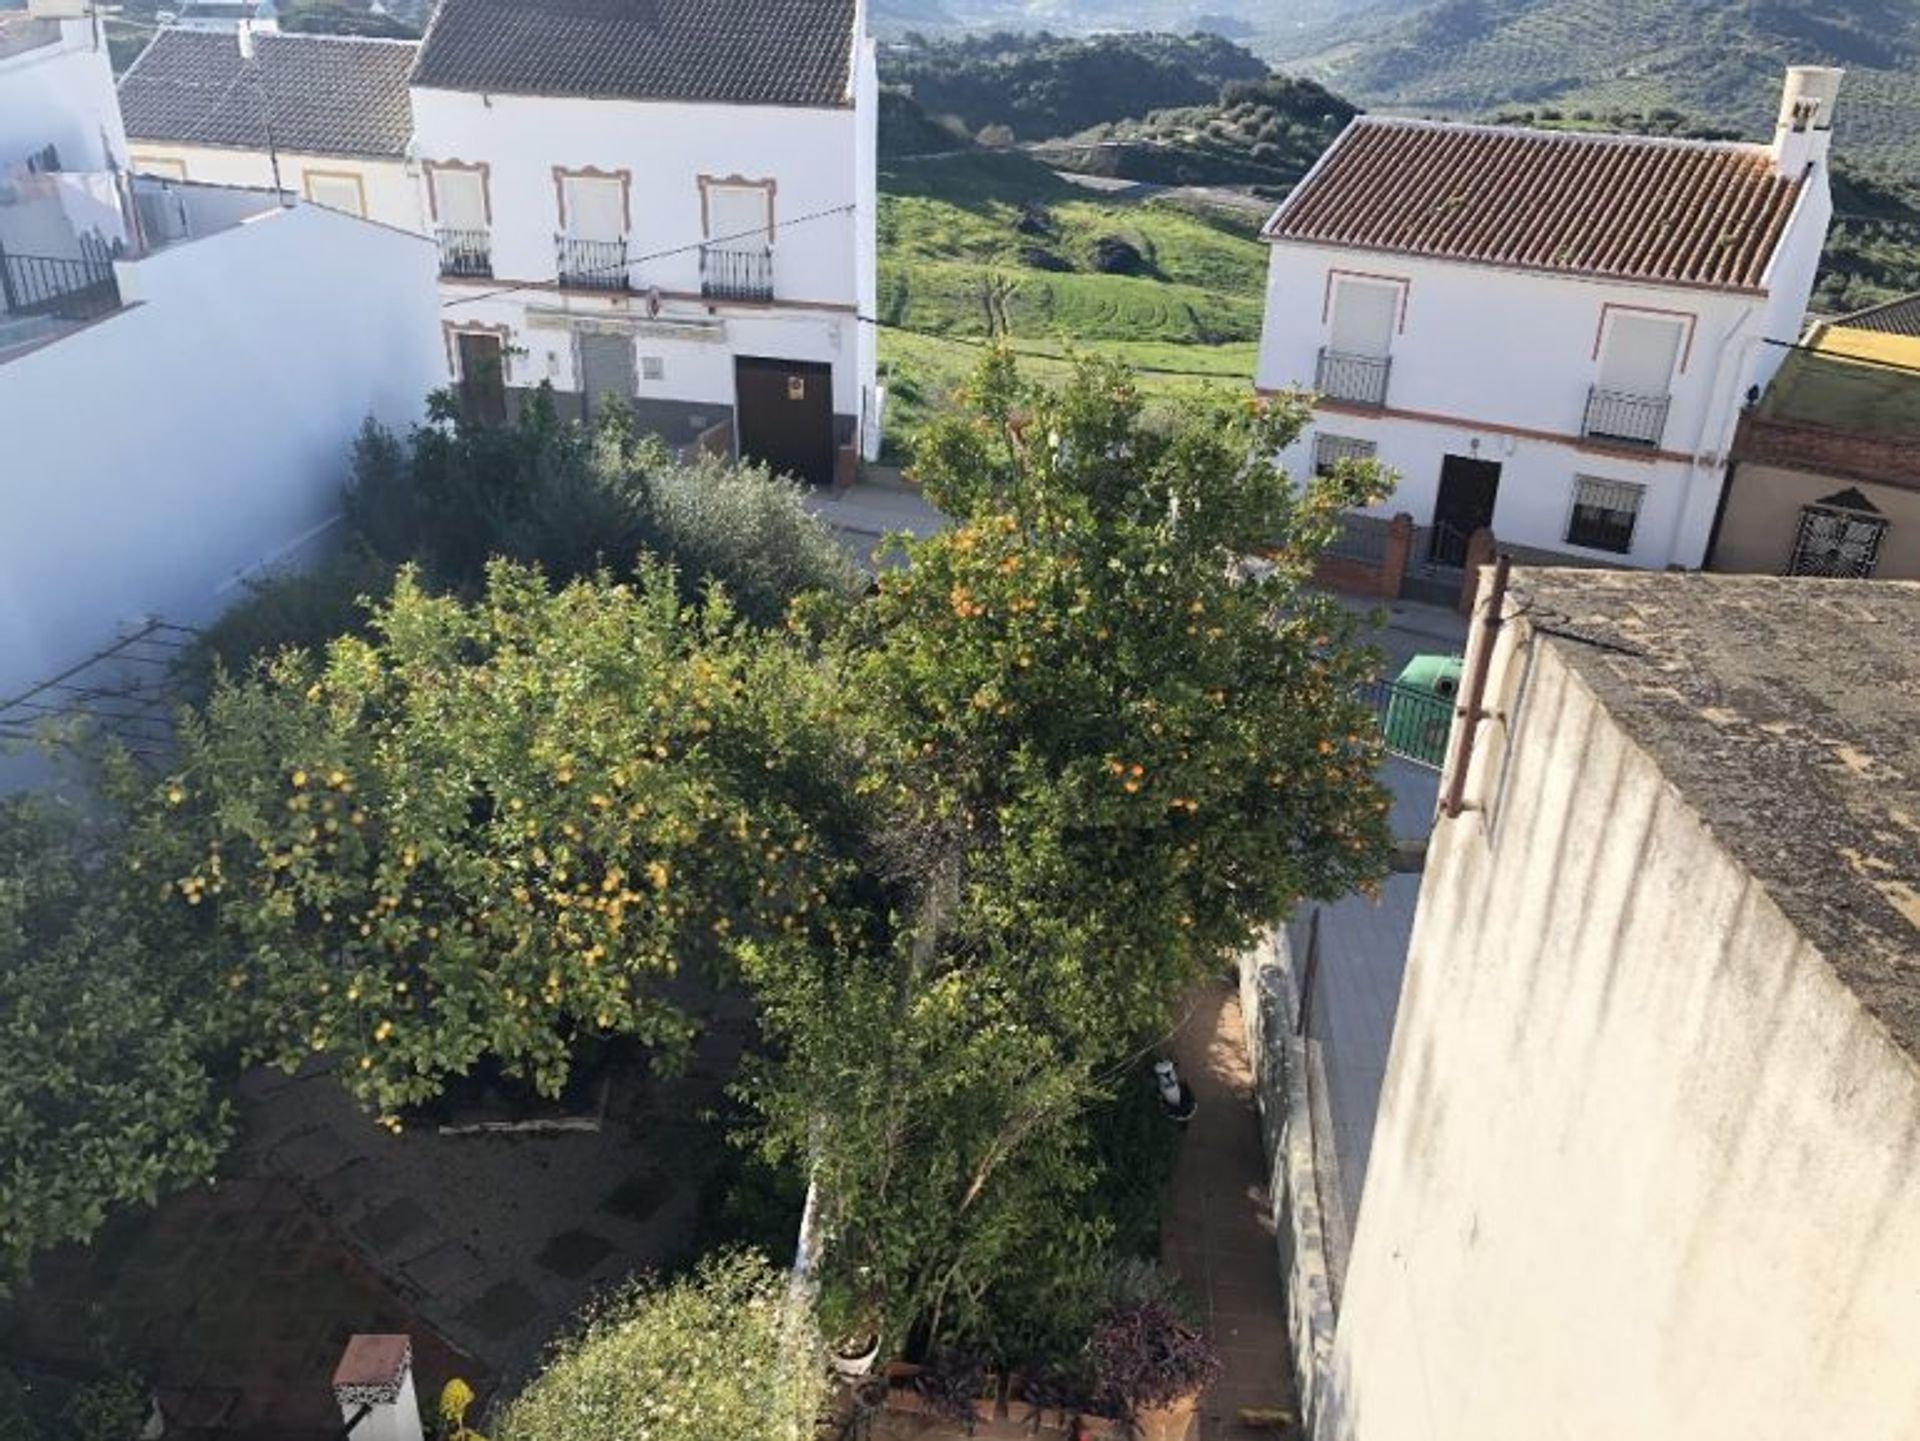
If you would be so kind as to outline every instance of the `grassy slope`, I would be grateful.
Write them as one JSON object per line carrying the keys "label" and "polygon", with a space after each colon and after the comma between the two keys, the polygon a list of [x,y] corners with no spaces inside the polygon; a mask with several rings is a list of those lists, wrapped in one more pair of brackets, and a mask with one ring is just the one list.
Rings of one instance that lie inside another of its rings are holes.
{"label": "grassy slope", "polygon": [[[892,162],[881,171],[880,357],[890,372],[889,438],[897,447],[930,408],[940,404],[977,359],[992,316],[1022,352],[1059,356],[1071,348],[1115,356],[1146,370],[1198,372],[1241,387],[1251,378],[1262,313],[1266,250],[1247,228],[1160,202],[1124,204],[1093,198],[1020,155],[983,153],[931,160]],[[1103,237],[1123,238],[1146,256],[1151,270],[1143,275],[1101,275],[1090,268],[1094,244]],[[1206,383],[1198,375],[1147,374],[1148,387],[1168,395]],[[1037,246],[1077,268],[1063,274],[1025,264],[1022,252]],[[1045,214],[1047,233],[1028,236],[1014,227],[1026,209]]]}

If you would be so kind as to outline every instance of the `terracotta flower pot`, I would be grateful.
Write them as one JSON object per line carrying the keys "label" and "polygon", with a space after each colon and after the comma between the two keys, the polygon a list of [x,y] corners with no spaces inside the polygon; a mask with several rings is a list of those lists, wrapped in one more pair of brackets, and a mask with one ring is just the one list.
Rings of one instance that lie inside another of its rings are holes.
{"label": "terracotta flower pot", "polygon": [[1185,1441],[1197,1404],[1198,1395],[1190,1395],[1163,1407],[1140,1409],[1136,1416],[1136,1426],[1141,1441]]}

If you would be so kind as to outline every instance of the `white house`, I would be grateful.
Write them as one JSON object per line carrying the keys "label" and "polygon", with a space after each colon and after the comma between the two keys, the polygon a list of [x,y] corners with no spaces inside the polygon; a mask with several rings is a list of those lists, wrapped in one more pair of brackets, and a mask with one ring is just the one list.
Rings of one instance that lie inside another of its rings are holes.
{"label": "white house", "polygon": [[1831,213],[1827,156],[1839,70],[1790,69],[1772,146],[1548,131],[1365,117],[1354,121],[1266,224],[1271,266],[1257,384],[1265,391],[1301,386],[1317,392],[1315,426],[1286,459],[1299,471],[1347,457],[1374,457],[1401,477],[1381,514],[1407,511],[1422,528],[1416,562],[1457,566],[1470,533],[1489,525],[1505,548],[1645,567],[1701,565],[1724,481],[1726,457],[1743,402],[1769,379],[1799,332]]}
{"label": "white house", "polygon": [[[368,417],[402,429],[422,416],[426,393],[443,379],[435,249],[428,237],[363,221],[273,190],[200,185],[130,175],[106,56],[84,22],[7,15],[0,22],[0,514],[0,741],[19,737],[74,696],[48,683],[160,620],[183,627],[205,624],[242,595],[245,578],[323,547],[337,523],[353,438]],[[11,756],[0,762],[0,787],[36,778],[31,764]],[[104,662],[87,683],[119,684]]]}
{"label": "white house", "polygon": [[550,382],[569,414],[590,414],[608,396],[626,402],[643,425],[678,445],[733,451],[818,484],[845,474],[857,453],[878,448],[873,332],[876,81],[863,0],[650,0],[647,4],[583,5],[565,0],[442,0],[422,42],[412,82],[414,153],[423,169],[428,214],[441,246],[443,320],[449,366],[475,408],[496,413],[533,387]]}
{"label": "white house", "polygon": [[26,10],[0,10],[0,174],[30,164],[37,171],[99,172],[125,166],[126,139],[115,97],[107,46],[88,5],[40,0]]}
{"label": "white house", "polygon": [[417,48],[416,42],[351,37],[273,33],[254,34],[250,60],[232,31],[169,29],[160,31],[118,83],[133,170],[178,180],[285,189],[330,208],[424,234],[426,228],[419,181],[406,160],[411,124],[407,84]]}
{"label": "white house", "polygon": [[431,242],[270,192],[142,180],[135,182],[141,244],[99,269],[74,266],[59,272],[74,288],[41,294],[35,307],[39,330],[12,343],[0,328],[0,436],[6,437],[0,496],[0,733],[22,718],[7,703],[102,648],[147,616],[189,626],[205,624],[242,596],[244,579],[265,569],[302,560],[326,544],[337,522],[352,442],[367,417],[402,430],[422,417],[426,394],[442,379]]}

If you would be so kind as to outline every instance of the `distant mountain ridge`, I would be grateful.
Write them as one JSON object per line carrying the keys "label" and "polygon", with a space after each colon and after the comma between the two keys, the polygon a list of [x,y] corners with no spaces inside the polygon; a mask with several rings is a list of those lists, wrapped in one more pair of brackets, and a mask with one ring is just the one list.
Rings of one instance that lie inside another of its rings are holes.
{"label": "distant mountain ridge", "polygon": [[1856,159],[1906,165],[1920,157],[1920,4],[1913,0],[1443,0],[1356,38],[1327,26],[1317,33],[1321,52],[1292,60],[1362,103],[1453,113],[1480,113],[1517,105],[1578,110],[1678,111],[1758,140],[1770,137],[1783,69],[1791,63],[1833,63],[1848,68],[1837,118],[1839,148]]}
{"label": "distant mountain ridge", "polygon": [[1838,116],[1840,148],[1855,160],[1920,171],[1920,0],[876,0],[879,20],[915,13],[929,28],[1048,27],[1067,33],[1152,27],[1177,33],[1211,24],[1281,68],[1310,75],[1364,105],[1450,115],[1484,114],[1515,106],[1590,111],[1679,112],[1758,140],[1770,136],[1782,69],[1789,63],[1830,63],[1848,68]]}

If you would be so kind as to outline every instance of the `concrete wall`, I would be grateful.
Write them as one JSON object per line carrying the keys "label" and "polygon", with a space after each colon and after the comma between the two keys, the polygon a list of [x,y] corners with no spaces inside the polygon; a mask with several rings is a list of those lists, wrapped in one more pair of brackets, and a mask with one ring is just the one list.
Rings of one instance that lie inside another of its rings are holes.
{"label": "concrete wall", "polygon": [[10,696],[93,652],[133,617],[152,613],[183,623],[205,623],[239,596],[238,576],[303,548],[335,521],[354,434],[368,415],[400,428],[417,419],[441,371],[433,247],[424,240],[302,204],[117,266],[129,308],[0,365],[0,506],[0,696]]}
{"label": "concrete wall", "polygon": [[1715,571],[1785,575],[1799,529],[1802,508],[1848,488],[1857,488],[1880,512],[1888,523],[1872,578],[1886,580],[1920,580],[1920,490],[1858,481],[1745,461],[1738,465],[1730,481],[1725,509],[1710,566]]}
{"label": "concrete wall", "polygon": [[1551,644],[1523,644],[1525,623],[1509,625],[1488,708],[1511,723],[1490,722],[1466,788],[1472,809],[1434,830],[1335,1348],[1332,1386],[1315,1435],[1373,1441],[1749,1441],[1920,1437],[1920,1372],[1902,1361],[1920,1327],[1920,1072],[1682,803],[1646,754],[1627,742]]}
{"label": "concrete wall", "polygon": [[[1423,526],[1431,519],[1442,458],[1449,453],[1499,461],[1503,469],[1494,529],[1504,540],[1581,555],[1564,541],[1575,476],[1634,482],[1648,488],[1628,563],[1649,567],[1701,564],[1741,397],[1777,365],[1781,353],[1762,338],[1794,339],[1813,275],[1804,260],[1808,245],[1816,256],[1825,227],[1825,180],[1820,176],[1819,202],[1805,205],[1776,265],[1780,288],[1772,295],[1615,283],[1289,242],[1272,245],[1257,385],[1266,390],[1314,386],[1318,351],[1330,341],[1332,286],[1339,275],[1392,282],[1403,291],[1385,411],[1369,413],[1329,406],[1315,422],[1333,434],[1377,441],[1380,461],[1401,473],[1400,490],[1380,514],[1407,508]],[[1593,443],[1580,438],[1589,388],[1598,381],[1602,338],[1610,315],[1622,311],[1660,311],[1688,327],[1671,386],[1671,405],[1658,452]],[[1295,471],[1310,469],[1311,431],[1284,458]]]}
{"label": "concrete wall", "polygon": [[[417,180],[402,161],[334,157],[298,152],[282,152],[279,157],[282,186],[306,198],[308,171],[357,177],[364,199],[364,217],[393,227],[428,234],[422,194]],[[130,166],[136,171],[219,185],[270,187],[273,183],[272,163],[266,152],[133,139],[130,143]]]}
{"label": "concrete wall", "polygon": [[0,171],[51,144],[56,147],[63,170],[106,170],[125,165],[126,142],[105,43],[96,43],[91,20],[60,21],[60,41],[0,59]]}

